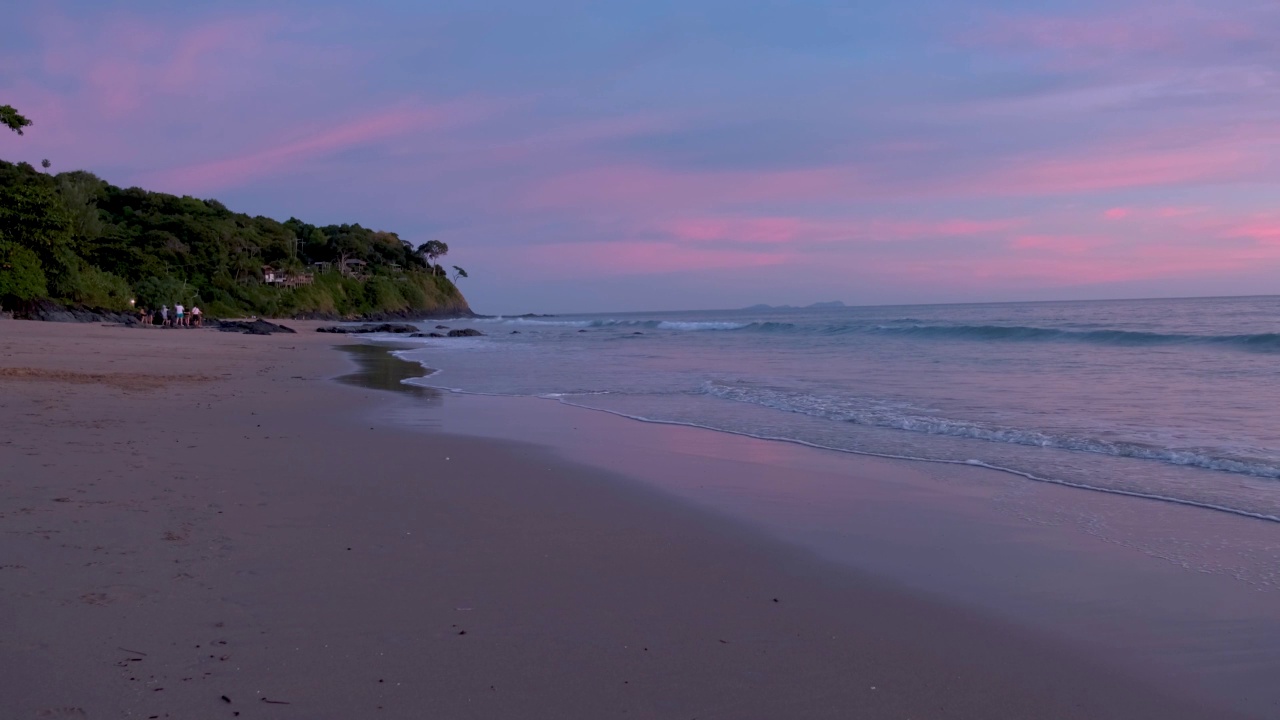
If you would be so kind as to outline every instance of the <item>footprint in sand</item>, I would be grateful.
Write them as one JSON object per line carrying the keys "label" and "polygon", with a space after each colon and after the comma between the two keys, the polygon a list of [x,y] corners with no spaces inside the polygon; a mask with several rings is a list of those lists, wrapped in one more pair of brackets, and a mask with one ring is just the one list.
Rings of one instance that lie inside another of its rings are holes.
{"label": "footprint in sand", "polygon": [[105,606],[117,603],[138,600],[149,594],[141,589],[127,586],[111,586],[100,591],[87,593],[80,596],[80,601],[86,604],[100,606]]}

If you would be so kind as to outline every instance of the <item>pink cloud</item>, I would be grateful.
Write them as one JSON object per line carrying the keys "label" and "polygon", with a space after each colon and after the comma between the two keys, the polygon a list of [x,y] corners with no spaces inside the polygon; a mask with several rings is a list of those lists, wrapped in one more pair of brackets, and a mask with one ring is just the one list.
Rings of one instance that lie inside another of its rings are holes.
{"label": "pink cloud", "polygon": [[157,174],[151,179],[161,187],[180,189],[185,192],[201,192],[242,184],[252,179],[288,171],[308,161],[351,148],[364,146],[398,136],[435,129],[473,117],[476,110],[465,105],[455,104],[435,107],[407,107],[382,110],[336,126],[293,134],[294,138],[270,143],[258,149],[228,158],[177,168]]}
{"label": "pink cloud", "polygon": [[1164,206],[1162,207],[1123,207],[1111,208],[1103,213],[1103,217],[1110,220],[1165,220],[1196,215],[1207,212],[1208,208],[1201,206]]}
{"label": "pink cloud", "polygon": [[669,231],[678,239],[696,241],[727,240],[749,243],[767,243],[771,244],[784,243],[794,240],[805,227],[806,223],[800,219],[783,217],[762,217],[760,218],[699,218],[678,220],[668,225]]}
{"label": "pink cloud", "polygon": [[1280,216],[1265,215],[1257,215],[1240,222],[1228,224],[1219,231],[1218,236],[1226,239],[1239,238],[1253,239],[1258,245],[1280,247]]}
{"label": "pink cloud", "polygon": [[752,244],[825,243],[844,241],[898,241],[931,238],[958,237],[998,234],[1018,225],[1022,221],[1014,219],[975,220],[968,218],[920,221],[877,218],[852,218],[833,220],[817,220],[798,217],[698,217],[681,219],[659,226],[661,231],[680,241],[728,241]]}
{"label": "pink cloud", "polygon": [[789,255],[783,252],[724,250],[702,248],[666,241],[619,240],[577,243],[559,243],[517,248],[505,254],[502,263],[509,264],[512,257],[523,258],[517,264],[526,267],[534,264],[547,269],[539,272],[559,277],[638,275],[701,270],[764,267],[780,265],[788,261]]}
{"label": "pink cloud", "polygon": [[1051,15],[996,16],[979,30],[963,36],[960,41],[965,45],[997,49],[1054,52],[1077,63],[1094,64],[1119,55],[1189,54],[1197,49],[1266,38],[1265,33],[1245,16],[1218,11],[1214,6],[1196,7],[1188,4],[1148,3],[1106,15],[1079,16]]}
{"label": "pink cloud", "polygon": [[531,208],[558,208],[576,207],[648,209],[660,206],[668,211],[705,209],[710,206],[739,203],[827,198],[842,190],[851,190],[862,183],[852,168],[729,172],[677,172],[639,164],[623,165],[594,165],[572,170],[544,180],[529,188],[522,203]]}
{"label": "pink cloud", "polygon": [[1032,161],[1016,160],[1001,169],[988,172],[974,179],[972,189],[1001,192],[1013,195],[1045,195],[1082,193],[1140,187],[1153,187],[1186,183],[1235,180],[1254,176],[1267,167],[1268,157],[1233,143],[1227,144],[1208,143],[1197,147],[1164,149],[1098,148],[1075,157],[1058,157]]}
{"label": "pink cloud", "polygon": [[1010,242],[1010,247],[1015,250],[1022,251],[1037,251],[1043,253],[1075,255],[1095,251],[1111,243],[1111,241],[1103,238],[1086,236],[1033,234],[1015,236]]}

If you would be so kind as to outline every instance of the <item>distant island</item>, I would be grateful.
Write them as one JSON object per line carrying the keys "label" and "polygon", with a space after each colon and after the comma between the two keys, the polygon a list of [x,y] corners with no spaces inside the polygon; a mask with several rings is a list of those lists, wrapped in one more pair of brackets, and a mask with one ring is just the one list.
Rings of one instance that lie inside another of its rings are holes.
{"label": "distant island", "polygon": [[472,314],[453,280],[466,277],[465,269],[454,266],[451,274],[439,261],[449,247],[436,239],[414,246],[393,232],[377,231],[354,224],[316,226],[295,218],[284,221],[230,211],[220,202],[114,186],[83,170],[49,175],[26,163],[0,162],[0,308],[34,320],[48,315],[48,309],[66,307],[120,312],[155,311],[163,305],[197,305],[212,317],[400,318]]}
{"label": "distant island", "polygon": [[787,305],[773,306],[765,304],[759,304],[744,308],[742,310],[751,311],[789,310],[800,309],[815,309],[838,308],[847,307],[842,301],[828,301],[815,303],[805,306],[795,306]]}

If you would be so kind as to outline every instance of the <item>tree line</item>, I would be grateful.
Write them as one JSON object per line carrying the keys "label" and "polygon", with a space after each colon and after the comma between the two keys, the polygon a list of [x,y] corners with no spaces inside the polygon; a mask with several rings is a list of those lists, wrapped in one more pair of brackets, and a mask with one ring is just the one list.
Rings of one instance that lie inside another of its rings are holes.
{"label": "tree line", "polygon": [[[352,316],[391,313],[426,313],[466,309],[466,303],[440,261],[450,251],[446,243],[434,239],[415,246],[392,232],[374,230],[355,224],[316,226],[295,218],[284,221],[232,212],[220,202],[114,186],[83,170],[49,175],[26,163],[0,162],[0,306],[14,311],[44,299],[75,305],[110,310],[198,303],[214,316],[254,315],[273,316],[319,315]],[[32,123],[8,106],[0,106],[0,122],[19,134]],[[464,269],[453,265],[453,281],[466,276]]]}

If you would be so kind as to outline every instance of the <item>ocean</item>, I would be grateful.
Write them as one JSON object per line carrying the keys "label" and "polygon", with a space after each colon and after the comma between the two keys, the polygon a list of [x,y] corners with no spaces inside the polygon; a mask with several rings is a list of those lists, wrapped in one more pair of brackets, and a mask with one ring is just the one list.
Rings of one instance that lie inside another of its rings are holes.
{"label": "ocean", "polygon": [[460,392],[538,397],[646,421],[683,424],[855,453],[988,466],[1019,475],[1027,482],[1047,482],[1144,497],[1280,522],[1280,296],[1263,297],[780,309],[566,315],[423,322],[421,326],[475,327],[484,337],[406,340],[420,346],[397,353],[435,371],[411,382]]}

